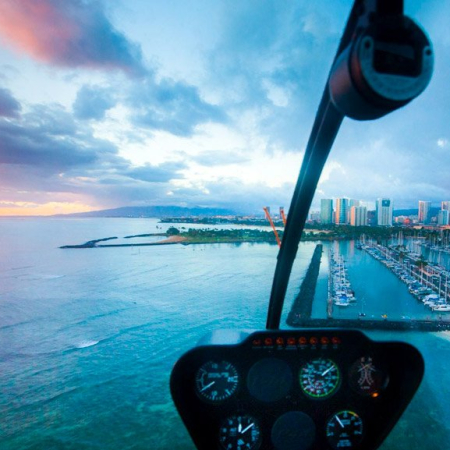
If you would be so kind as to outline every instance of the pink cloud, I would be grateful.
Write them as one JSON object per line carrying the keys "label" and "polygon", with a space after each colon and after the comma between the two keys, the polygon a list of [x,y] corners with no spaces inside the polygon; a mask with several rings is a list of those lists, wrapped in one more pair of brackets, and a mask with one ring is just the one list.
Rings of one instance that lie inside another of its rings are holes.
{"label": "pink cloud", "polygon": [[119,69],[132,74],[143,74],[145,70],[142,65],[140,47],[129,41],[123,34],[116,30],[106,16],[101,4],[97,1],[67,0],[1,0],[0,5],[0,38],[6,44],[12,48],[45,63],[63,67],[76,68],[81,67],[99,69]]}

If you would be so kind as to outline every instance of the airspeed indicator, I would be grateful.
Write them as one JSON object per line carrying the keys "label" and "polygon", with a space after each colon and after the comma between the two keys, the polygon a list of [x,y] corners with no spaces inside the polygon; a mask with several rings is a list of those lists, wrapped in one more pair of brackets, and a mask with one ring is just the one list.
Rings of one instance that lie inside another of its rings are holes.
{"label": "airspeed indicator", "polygon": [[334,394],[339,387],[341,378],[339,369],[335,362],[330,359],[318,358],[307,363],[300,369],[300,385],[304,393],[311,398],[320,399],[326,398]]}

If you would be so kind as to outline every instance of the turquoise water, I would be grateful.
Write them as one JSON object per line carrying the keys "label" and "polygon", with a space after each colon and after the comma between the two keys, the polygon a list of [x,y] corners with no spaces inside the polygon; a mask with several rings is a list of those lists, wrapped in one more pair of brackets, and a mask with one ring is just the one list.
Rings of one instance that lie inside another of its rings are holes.
{"label": "turquoise water", "polygon": [[[219,328],[263,328],[278,247],[269,244],[209,245],[60,250],[58,246],[107,237],[157,232],[158,221],[150,219],[0,219],[0,448],[5,450],[96,449],[153,449],[172,450],[193,448],[171,402],[168,384],[170,371],[177,358],[207,332]],[[392,337],[412,341],[422,350],[426,359],[426,379],[407,413],[383,449],[407,449],[447,448],[450,434],[444,425],[449,422],[450,377],[446,368],[450,345],[448,334],[377,334],[376,338]],[[366,298],[366,313],[379,315],[381,310],[393,316],[403,314],[403,308],[423,308],[403,290],[404,286],[383,266],[369,256],[352,249],[351,243],[341,243],[341,251],[347,255],[349,276],[358,296]],[[288,293],[287,311],[296,294],[316,244],[301,244]],[[326,296],[327,261],[324,256],[313,312],[316,317],[323,317],[323,288]]]}
{"label": "turquoise water", "polygon": [[360,313],[364,313],[368,319],[381,319],[385,315],[391,320],[430,319],[450,320],[450,314],[442,314],[432,313],[430,309],[419,302],[409,293],[407,285],[402,282],[385,266],[364,251],[357,249],[354,241],[344,241],[324,244],[324,250],[317,288],[318,292],[313,305],[313,317],[326,318],[327,307],[326,303],[328,280],[328,254],[330,248],[344,256],[348,277],[357,299],[356,303],[346,307],[333,307],[333,317],[340,318],[358,319]]}

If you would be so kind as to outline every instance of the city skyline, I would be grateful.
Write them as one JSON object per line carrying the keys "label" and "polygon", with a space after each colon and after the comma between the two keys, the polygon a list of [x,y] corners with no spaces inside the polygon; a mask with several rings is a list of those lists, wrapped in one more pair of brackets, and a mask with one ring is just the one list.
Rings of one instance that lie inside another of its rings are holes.
{"label": "city skyline", "polygon": [[[373,210],[368,209],[367,205],[362,205],[360,200],[344,198],[333,198],[329,199],[321,199],[320,213],[318,214],[311,210],[311,217],[318,215],[322,224],[349,224],[355,226],[359,226],[371,224],[381,226],[392,226],[394,221],[394,201],[389,198],[378,198],[375,202],[375,206]],[[429,225],[433,223],[440,226],[445,226],[450,225],[450,201],[443,200],[439,202],[441,209],[437,211],[437,215],[432,216],[432,201],[418,200],[417,207],[417,215],[409,215],[405,220],[424,225]],[[369,215],[372,211],[374,214],[374,222],[370,224]],[[401,216],[395,219],[396,223]],[[414,207],[409,209],[416,210]]]}
{"label": "city skyline", "polygon": [[[2,0],[0,10],[0,215],[44,215],[132,206],[159,205],[230,207],[256,212],[264,205],[289,205],[307,141],[335,51],[350,9],[350,2],[247,1],[237,2],[196,0],[189,4],[180,0],[169,2],[74,0],[59,2],[55,0]],[[359,122],[345,119],[317,188],[317,197],[359,198],[364,202],[380,197],[396,199],[396,208],[413,207],[417,198],[428,197],[433,203],[450,196],[445,166],[450,167],[450,137],[446,112],[450,103],[446,68],[450,62],[448,18],[450,5],[434,0],[425,3],[416,0],[405,2],[406,13],[419,22],[429,34],[436,54],[435,72],[427,90],[411,104],[377,121]]]}

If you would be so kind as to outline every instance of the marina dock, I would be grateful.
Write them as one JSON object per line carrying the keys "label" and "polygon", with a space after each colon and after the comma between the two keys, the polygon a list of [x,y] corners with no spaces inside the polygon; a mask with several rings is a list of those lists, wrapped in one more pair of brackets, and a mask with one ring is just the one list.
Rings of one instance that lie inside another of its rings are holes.
{"label": "marina dock", "polygon": [[343,256],[336,252],[330,249],[329,256],[329,267],[328,288],[327,311],[327,318],[333,318],[333,308],[336,307],[340,308],[347,307],[351,304],[355,304],[356,300],[355,293],[351,287],[350,282],[347,276],[347,270],[345,266],[345,262]]}
{"label": "marina dock", "polygon": [[403,282],[407,285],[410,293],[419,301],[430,308],[433,313],[441,313],[450,312],[450,291],[449,278],[450,274],[444,267],[430,263],[417,253],[408,252],[404,246],[398,245],[384,246],[379,244],[369,243],[359,244],[358,248],[365,251],[374,258],[383,264]]}

